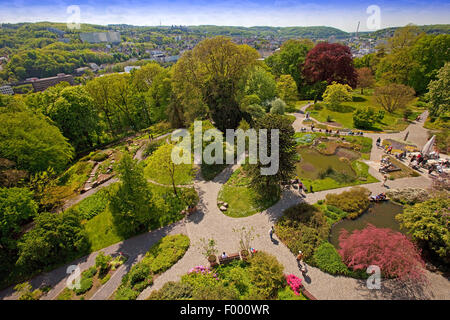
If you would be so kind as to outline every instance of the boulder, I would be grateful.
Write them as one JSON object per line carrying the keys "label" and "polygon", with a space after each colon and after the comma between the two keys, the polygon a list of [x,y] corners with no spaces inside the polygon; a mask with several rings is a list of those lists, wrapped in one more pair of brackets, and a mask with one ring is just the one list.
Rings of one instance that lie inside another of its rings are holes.
{"label": "boulder", "polygon": [[225,211],[228,209],[224,206],[221,206],[220,209],[221,211]]}

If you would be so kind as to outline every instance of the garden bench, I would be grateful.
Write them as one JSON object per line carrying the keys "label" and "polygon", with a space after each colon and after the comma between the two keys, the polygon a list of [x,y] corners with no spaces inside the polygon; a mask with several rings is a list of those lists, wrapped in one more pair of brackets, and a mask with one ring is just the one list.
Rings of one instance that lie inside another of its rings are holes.
{"label": "garden bench", "polygon": [[223,257],[219,256],[219,263],[221,264],[225,264],[230,262],[234,260],[239,260],[240,258],[240,257],[239,253],[233,253],[229,255],[225,258],[221,258]]}

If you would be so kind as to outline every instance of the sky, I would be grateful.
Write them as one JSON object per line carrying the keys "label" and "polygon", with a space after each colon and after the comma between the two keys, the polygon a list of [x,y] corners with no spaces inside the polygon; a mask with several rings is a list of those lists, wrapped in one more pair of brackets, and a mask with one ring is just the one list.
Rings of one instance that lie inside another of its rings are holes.
{"label": "sky", "polygon": [[[360,31],[366,31],[389,27],[403,26],[410,23],[418,25],[433,24],[450,24],[450,0],[377,0],[245,0],[150,0],[146,1],[126,0],[33,0],[0,0],[0,23],[33,22],[41,21],[64,22],[78,21],[82,23],[105,24],[127,24],[143,26],[168,25],[200,25],[251,26],[330,26],[349,32],[355,32],[360,21]],[[76,10],[67,9],[77,5],[79,9],[79,20]]]}

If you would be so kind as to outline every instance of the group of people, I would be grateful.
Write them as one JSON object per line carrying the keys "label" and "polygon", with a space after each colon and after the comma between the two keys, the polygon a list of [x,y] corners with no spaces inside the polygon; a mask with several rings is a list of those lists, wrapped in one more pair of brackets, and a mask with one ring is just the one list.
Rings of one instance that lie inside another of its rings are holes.
{"label": "group of people", "polygon": [[383,201],[387,199],[385,198],[387,198],[385,193],[383,193],[385,192],[381,193],[375,196],[374,195],[370,196],[370,201]]}
{"label": "group of people", "polygon": [[361,131],[356,132],[350,131],[349,130],[348,135],[352,135],[363,136],[363,132]]}
{"label": "group of people", "polygon": [[408,152],[404,151],[400,153],[397,153],[395,156],[395,157],[400,160],[405,159],[407,157],[407,153]]}
{"label": "group of people", "polygon": [[386,145],[384,148],[386,153],[388,154],[392,154],[393,146],[391,145]]}
{"label": "group of people", "polygon": [[[295,180],[294,181],[294,185],[297,184],[299,192],[301,195],[303,190],[305,193],[309,191],[307,189],[304,185],[301,180],[297,176]],[[310,193],[314,193],[312,185],[310,185],[309,190]]]}
{"label": "group of people", "polygon": [[412,156],[410,160],[410,166],[415,169],[418,170],[422,167],[424,168],[427,167],[427,163],[429,159],[430,158],[426,155],[424,156],[420,153],[416,155],[415,154],[413,155]]}
{"label": "group of people", "polygon": [[381,160],[381,165],[379,171],[380,172],[389,172],[393,165],[388,157],[382,157]]}

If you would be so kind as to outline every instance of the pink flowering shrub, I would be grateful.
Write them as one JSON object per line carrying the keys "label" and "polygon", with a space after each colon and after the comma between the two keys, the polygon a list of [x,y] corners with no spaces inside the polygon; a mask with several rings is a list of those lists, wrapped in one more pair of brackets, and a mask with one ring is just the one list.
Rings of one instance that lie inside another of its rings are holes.
{"label": "pink flowering shrub", "polygon": [[197,266],[193,268],[191,268],[188,272],[188,274],[193,274],[193,273],[205,275],[211,275],[215,278],[217,279],[217,274],[212,272],[210,268],[209,267],[201,266]]}
{"label": "pink flowering shrub", "polygon": [[288,274],[290,275],[285,275],[286,280],[288,284],[297,296],[298,294],[299,296],[302,286],[303,288],[302,281],[302,280],[293,274]]}
{"label": "pink flowering shrub", "polygon": [[347,230],[342,230],[339,239],[339,246],[342,248],[338,251],[346,265],[355,270],[364,270],[371,265],[377,265],[380,269],[383,275],[404,280],[414,280],[416,281],[425,280],[424,273],[424,263],[417,248],[405,235],[387,228],[377,228],[369,223],[365,229],[353,231],[350,235]]}

